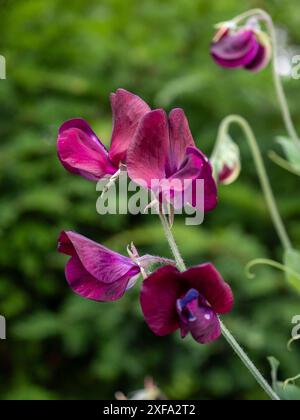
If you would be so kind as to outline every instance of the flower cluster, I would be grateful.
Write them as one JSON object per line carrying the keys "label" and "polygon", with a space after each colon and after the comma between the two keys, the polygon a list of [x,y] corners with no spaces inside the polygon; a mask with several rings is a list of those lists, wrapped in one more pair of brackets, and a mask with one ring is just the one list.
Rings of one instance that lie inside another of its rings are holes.
{"label": "flower cluster", "polygon": [[[121,298],[127,290],[135,285],[140,274],[144,279],[141,289],[140,300],[142,309],[146,322],[154,333],[161,336],[169,334],[180,328],[182,337],[190,333],[197,342],[204,344],[217,339],[221,333],[218,315],[228,312],[232,309],[233,297],[231,290],[213,265],[209,263],[190,268],[184,272],[179,272],[172,262],[161,258],[147,255],[140,257],[134,246],[129,252],[129,258],[121,255],[74,232],[64,231],[59,235],[58,250],[70,257],[65,270],[65,275],[68,283],[73,291],[83,297],[103,302],[114,301]],[[150,189],[153,179],[164,180],[177,179],[191,182],[179,184],[191,189],[192,194],[191,207],[196,205],[194,199],[196,180],[200,179],[204,181],[204,211],[211,211],[217,205],[217,190],[210,161],[196,146],[189,128],[187,119],[182,109],[173,109],[168,117],[163,109],[153,110],[139,97],[120,88],[116,93],[111,95],[113,127],[109,152],[85,120],[73,119],[64,123],[59,129],[57,145],[59,159],[67,170],[94,181],[107,177],[115,177],[119,170],[127,171],[130,178],[138,184],[142,179]],[[160,204],[167,200],[169,205],[175,205],[177,194],[182,195],[185,191],[179,188],[171,192],[161,191],[154,191]],[[151,273],[152,263],[162,263],[166,265]]]}

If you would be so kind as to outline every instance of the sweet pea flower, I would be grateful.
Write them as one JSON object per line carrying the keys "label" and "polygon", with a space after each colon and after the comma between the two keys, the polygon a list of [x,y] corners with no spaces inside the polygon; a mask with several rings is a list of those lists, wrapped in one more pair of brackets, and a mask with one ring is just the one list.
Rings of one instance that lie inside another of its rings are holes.
{"label": "sweet pea flower", "polygon": [[[138,184],[151,190],[160,201],[166,199],[176,206],[176,202],[180,201],[179,207],[189,203],[192,207],[197,207],[198,203],[197,197],[196,180],[204,179],[204,211],[211,211],[217,205],[217,188],[212,175],[212,167],[207,157],[196,147],[185,115],[182,109],[173,109],[168,117],[163,109],[157,109],[145,114],[140,123],[133,139],[129,146],[127,154],[127,170],[130,178]],[[176,185],[172,191],[163,189],[164,180],[169,185]],[[176,200],[180,196],[181,200]]]}
{"label": "sweet pea flower", "polygon": [[231,138],[228,133],[217,146],[210,160],[212,164],[214,171],[214,175],[216,180],[220,184],[228,185],[232,183],[239,177],[241,170],[241,165],[240,150],[238,146]]}
{"label": "sweet pea flower", "polygon": [[119,89],[110,96],[113,118],[113,127],[110,150],[108,151],[86,121],[79,118],[72,119],[63,123],[59,130],[57,143],[58,157],[65,168],[72,173],[78,174],[89,180],[96,181],[107,176],[112,176],[118,171],[120,166],[126,163],[126,154],[129,143],[133,137],[141,118],[150,111],[150,107],[139,97],[123,89]]}
{"label": "sweet pea flower", "polygon": [[114,301],[122,297],[126,291],[134,285],[141,270],[140,266],[129,258],[112,251],[97,243],[77,233],[69,231],[62,231],[58,241],[58,251],[71,257],[66,266],[65,270],[65,274],[68,284],[75,293],[85,298],[103,302]]}
{"label": "sweet pea flower", "polygon": [[253,22],[249,22],[242,28],[236,28],[229,25],[223,24],[215,36],[211,46],[211,54],[216,63],[222,67],[227,68],[243,68],[255,72],[262,70],[268,65],[271,57],[271,44],[268,35],[259,29]]}
{"label": "sweet pea flower", "polygon": [[184,272],[179,272],[177,268],[171,266],[167,266],[160,268],[152,274],[143,282],[140,299],[142,309],[146,322],[151,330],[158,336],[165,336],[180,328],[183,339],[189,332],[198,343],[205,344],[213,341],[220,337],[221,329],[218,314],[223,314],[231,311],[233,304],[233,295],[230,287],[223,279],[219,273],[211,263],[201,265],[190,268]]}

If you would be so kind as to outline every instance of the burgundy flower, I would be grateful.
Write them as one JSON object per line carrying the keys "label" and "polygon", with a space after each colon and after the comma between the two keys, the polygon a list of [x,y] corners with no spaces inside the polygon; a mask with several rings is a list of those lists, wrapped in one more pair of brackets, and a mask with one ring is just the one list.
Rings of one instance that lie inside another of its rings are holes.
{"label": "burgundy flower", "polygon": [[[161,109],[146,113],[140,123],[134,138],[130,144],[127,154],[127,168],[130,178],[142,186],[146,186],[162,199],[165,193],[169,195],[170,200],[175,204],[177,196],[182,195],[181,206],[185,204],[186,198],[193,207],[198,205],[196,186],[197,179],[204,179],[204,211],[213,210],[217,203],[217,190],[215,182],[212,176],[212,169],[208,159],[195,145],[185,114],[182,109],[173,109],[169,116]],[[172,191],[164,191],[161,187],[164,181],[173,182],[177,185]],[[155,179],[159,184],[152,183]],[[188,189],[190,194],[185,194]]]}
{"label": "burgundy flower", "polygon": [[221,66],[227,68],[244,68],[251,71],[260,71],[268,65],[270,58],[270,44],[266,34],[247,25],[246,27],[238,30],[222,27],[216,36],[211,46],[211,54],[216,63]]}
{"label": "burgundy flower", "polygon": [[220,322],[218,318],[217,314],[223,314],[231,311],[233,304],[233,295],[231,289],[211,263],[205,264],[193,267],[182,273],[177,268],[170,266],[166,266],[159,269],[152,274],[143,282],[141,294],[141,306],[146,321],[149,327],[156,335],[163,336],[167,335],[180,328],[183,339],[190,332],[196,341],[203,344],[216,340],[221,334]]}
{"label": "burgundy flower", "polygon": [[83,236],[71,231],[66,232],[64,230],[60,235],[58,243],[58,251],[71,256],[66,266],[65,271],[66,278],[72,290],[79,295],[85,298],[103,302],[114,301],[122,297],[126,290],[133,286],[137,277],[140,272],[140,267],[129,258],[112,251],[90,240]]}
{"label": "burgundy flower", "polygon": [[58,156],[64,167],[71,172],[78,174],[92,181],[97,181],[106,176],[110,176],[118,171],[120,164],[126,163],[126,154],[129,143],[133,137],[141,118],[150,110],[149,106],[139,97],[122,89],[118,89],[116,93],[111,94],[111,102],[113,117],[113,127],[110,150],[108,151],[86,121],[82,119],[72,119],[66,122],[60,127],[57,142]]}

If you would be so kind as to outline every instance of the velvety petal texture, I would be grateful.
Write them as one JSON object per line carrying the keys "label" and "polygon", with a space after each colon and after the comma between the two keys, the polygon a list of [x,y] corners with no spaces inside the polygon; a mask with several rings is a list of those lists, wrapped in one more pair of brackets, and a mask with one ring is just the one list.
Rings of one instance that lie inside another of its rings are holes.
{"label": "velvety petal texture", "polygon": [[157,270],[152,274],[143,282],[140,299],[142,309],[145,319],[150,329],[157,335],[162,336],[169,334],[180,328],[183,338],[190,332],[197,342],[204,344],[213,341],[218,338],[221,332],[219,320],[217,315],[230,312],[233,306],[233,295],[230,286],[225,282],[220,274],[211,263],[200,265],[189,269],[182,273],[177,268],[170,266],[166,266]]}
{"label": "velvety petal texture", "polygon": [[81,119],[73,119],[66,122],[60,127],[58,137],[57,144],[58,156],[61,162],[66,169],[73,173],[78,174],[92,181],[97,181],[107,175],[111,175],[117,171],[117,169],[109,159],[107,150],[90,127],[87,122]]}
{"label": "velvety petal texture", "polygon": [[139,97],[123,89],[118,89],[115,93],[111,94],[111,103],[113,118],[113,127],[111,145],[109,152],[109,156],[112,162],[117,166],[121,163],[126,163],[126,155],[128,147],[135,134],[136,130],[141,119],[145,114],[151,110],[147,103],[145,102]]}
{"label": "velvety petal texture", "polygon": [[169,133],[170,139],[169,146],[170,148],[168,156],[169,169],[172,174],[177,168],[181,166],[186,157],[186,151],[188,147],[195,147],[195,143],[190,130],[188,121],[183,110],[178,108],[171,110],[169,117]]}
{"label": "velvety petal texture", "polygon": [[217,315],[207,303],[204,297],[200,295],[196,289],[190,289],[182,299],[177,299],[177,311],[179,316],[180,322],[181,335],[183,338],[190,332],[194,339],[201,344],[205,344],[215,340],[221,335],[220,323]]}
{"label": "velvety petal texture", "polygon": [[211,46],[211,54],[216,63],[221,66],[227,68],[244,68],[253,71],[257,71],[263,69],[268,64],[270,59],[269,48],[269,42],[266,37],[260,35],[260,31],[257,31],[249,27],[245,27],[237,31],[233,30],[224,30],[223,35],[213,42]]}
{"label": "velvety petal texture", "polygon": [[89,180],[96,181],[102,178],[111,176],[117,172],[121,164],[125,164],[127,151],[129,145],[134,136],[141,119],[150,109],[148,105],[139,97],[123,89],[119,89],[111,95],[111,104],[113,116],[113,127],[110,150],[108,151],[86,121],[78,118],[72,119],[66,122],[60,127],[58,135],[57,144],[58,155],[61,162],[66,169],[71,172],[82,176]]}
{"label": "velvety petal texture", "polygon": [[212,263],[206,263],[201,265],[192,267],[187,270],[183,273],[181,275],[191,288],[195,289],[204,297],[215,312],[219,314],[224,314],[230,312],[233,306],[233,295],[230,287],[224,280]]}
{"label": "velvety petal texture", "polygon": [[[181,109],[174,109],[168,117],[164,110],[159,109],[147,113],[141,121],[135,136],[129,147],[127,154],[127,168],[130,178],[140,185],[149,187],[159,198],[170,200],[175,207],[177,202],[181,208],[187,201],[186,196],[190,197],[189,204],[195,207],[197,190],[195,181],[202,178],[204,182],[204,203],[199,210],[210,211],[217,205],[217,188],[212,175],[212,167],[206,156],[196,147],[190,131],[188,123],[184,113]],[[192,188],[192,194],[185,194]],[[178,196],[182,195],[182,199],[178,201]]]}
{"label": "velvety petal texture", "polygon": [[58,243],[58,251],[71,257],[66,266],[65,272],[67,281],[74,292],[85,298],[103,302],[114,301],[122,297],[129,285],[133,286],[134,282],[132,281],[140,272],[140,267],[129,258],[112,251],[83,236],[71,231],[63,231],[60,235]]}

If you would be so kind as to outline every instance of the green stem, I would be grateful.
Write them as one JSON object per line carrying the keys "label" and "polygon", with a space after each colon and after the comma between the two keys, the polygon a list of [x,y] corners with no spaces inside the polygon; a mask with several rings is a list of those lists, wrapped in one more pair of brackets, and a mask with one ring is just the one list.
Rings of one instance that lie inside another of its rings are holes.
{"label": "green stem", "polygon": [[242,117],[238,115],[230,115],[223,120],[220,126],[217,140],[213,155],[215,155],[223,139],[228,132],[231,124],[234,123],[240,126],[245,135],[252,153],[263,192],[274,224],[275,228],[283,246],[287,250],[292,249],[292,245],[279,212],[265,167],[260,150],[257,143],[255,136],[248,122]]}
{"label": "green stem", "polygon": [[162,211],[159,211],[159,215],[164,231],[166,237],[177,264],[178,268],[182,272],[186,270],[186,267],[183,259],[180,253],[174,237],[170,228],[170,227],[169,223],[165,215]]}
{"label": "green stem", "polygon": [[289,136],[297,147],[300,148],[300,140],[299,138],[292,120],[282,82],[277,66],[277,62],[278,50],[277,44],[276,33],[273,21],[271,17],[268,13],[261,9],[254,9],[240,15],[233,19],[233,22],[237,24],[242,21],[251,17],[255,16],[266,24],[272,44],[272,63],[273,79],[276,92],[281,111],[286,128]]}
{"label": "green stem", "polygon": [[[239,344],[221,320],[220,319],[220,323],[223,336],[234,351],[259,384],[264,390],[271,399],[279,401],[280,399],[270,386]],[[167,219],[165,215],[162,211],[159,211],[159,215],[166,237],[175,259],[177,263],[178,269],[181,271],[185,271],[186,267],[177,245],[174,237],[171,230]]]}
{"label": "green stem", "polygon": [[244,364],[254,377],[258,383],[264,390],[271,400],[281,401],[279,397],[265,379],[245,352],[241,347],[233,336],[224,324],[220,320],[221,324],[222,334],[226,340]]}
{"label": "green stem", "polygon": [[256,259],[247,264],[245,270],[249,278],[254,278],[255,276],[251,271],[252,268],[258,265],[267,265],[274,268],[282,271],[285,273],[295,277],[300,281],[300,274],[297,272],[284,265],[272,260],[260,258],[261,259]]}
{"label": "green stem", "polygon": [[300,335],[298,335],[294,337],[288,342],[287,347],[288,351],[292,351],[291,345],[296,341],[300,340]]}
{"label": "green stem", "polygon": [[288,379],[284,382],[283,386],[284,390],[292,381],[293,383],[300,379],[300,374],[299,374],[296,376]]}
{"label": "green stem", "polygon": [[270,151],[268,155],[271,160],[280,167],[294,175],[300,176],[300,170],[295,169],[290,163],[290,162],[284,159],[275,152],[274,151]]}

